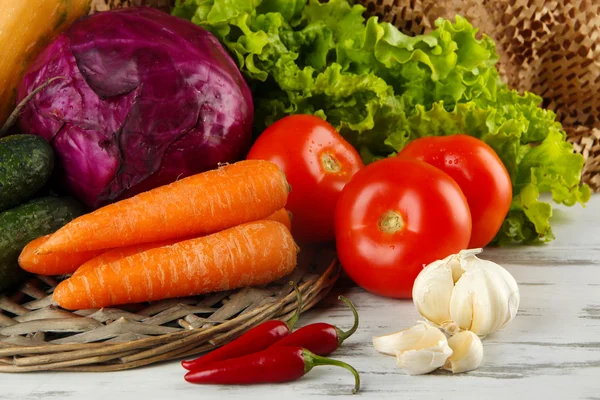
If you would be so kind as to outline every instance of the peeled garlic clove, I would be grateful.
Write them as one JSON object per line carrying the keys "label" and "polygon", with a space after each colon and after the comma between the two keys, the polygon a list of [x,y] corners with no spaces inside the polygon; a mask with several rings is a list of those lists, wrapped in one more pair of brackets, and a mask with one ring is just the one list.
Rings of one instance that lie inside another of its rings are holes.
{"label": "peeled garlic clove", "polygon": [[448,345],[452,350],[452,354],[447,360],[443,368],[454,373],[459,373],[477,369],[481,363],[483,356],[483,346],[479,337],[471,331],[462,331],[451,337],[448,341]]}
{"label": "peeled garlic clove", "polygon": [[373,338],[373,344],[376,350],[385,354],[395,356],[398,351],[403,351],[413,349],[418,346],[418,343],[430,335],[430,327],[423,323],[420,323],[415,326],[392,334],[376,337]]}
{"label": "peeled garlic clove", "polygon": [[397,365],[410,375],[426,374],[444,365],[452,351],[448,345],[448,341],[446,337],[440,330],[425,323],[420,323],[414,327],[392,334],[373,338],[373,343],[377,351],[397,357]]}
{"label": "peeled garlic clove", "polygon": [[409,375],[417,375],[430,373],[444,365],[448,358],[452,353],[452,351],[448,346],[446,342],[443,346],[438,346],[434,349],[411,350],[397,353],[397,366]]}

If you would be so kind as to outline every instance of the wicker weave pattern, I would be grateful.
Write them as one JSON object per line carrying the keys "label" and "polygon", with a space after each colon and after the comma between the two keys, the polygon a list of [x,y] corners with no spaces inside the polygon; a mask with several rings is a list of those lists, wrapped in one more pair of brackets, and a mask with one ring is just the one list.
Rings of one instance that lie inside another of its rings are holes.
{"label": "wicker weave pattern", "polygon": [[216,293],[203,296],[165,300],[155,303],[128,307],[84,310],[71,312],[62,309],[55,304],[50,293],[58,282],[50,277],[37,277],[26,284],[16,293],[0,296],[0,372],[26,372],[46,370],[75,371],[110,371],[128,369],[162,361],[180,358],[204,352],[231,340],[265,320],[274,318],[286,320],[295,312],[297,298],[287,283],[291,280],[298,282],[303,297],[304,311],[311,308],[327,295],[339,276],[340,268],[332,250],[303,251],[297,269],[289,276],[264,288],[245,288],[237,291]]}

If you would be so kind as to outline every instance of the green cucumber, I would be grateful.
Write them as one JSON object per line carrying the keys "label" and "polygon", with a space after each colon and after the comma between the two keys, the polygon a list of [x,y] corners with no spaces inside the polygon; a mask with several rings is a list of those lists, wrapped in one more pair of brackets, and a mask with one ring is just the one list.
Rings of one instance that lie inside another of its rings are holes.
{"label": "green cucumber", "polygon": [[43,197],[28,202],[19,206],[0,213],[0,291],[21,282],[27,275],[18,265],[18,258],[23,248],[32,240],[54,232],[67,223],[85,212],[83,205],[69,197]]}
{"label": "green cucumber", "polygon": [[0,211],[21,204],[33,196],[44,186],[51,176],[54,162],[54,155],[51,147],[45,139],[34,135],[13,135],[0,139]]}

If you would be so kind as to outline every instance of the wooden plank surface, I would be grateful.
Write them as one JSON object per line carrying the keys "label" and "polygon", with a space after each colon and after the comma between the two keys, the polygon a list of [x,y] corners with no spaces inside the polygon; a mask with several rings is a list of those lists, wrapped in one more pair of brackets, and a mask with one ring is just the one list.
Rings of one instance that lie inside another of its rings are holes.
{"label": "wooden plank surface", "polygon": [[361,372],[363,384],[361,395],[351,397],[352,378],[345,370],[319,367],[301,380],[287,384],[244,387],[197,386],[183,382],[184,371],[177,361],[134,370],[111,373],[60,373],[0,374],[0,400],[69,399],[212,399],[217,398],[298,399],[319,396],[339,396],[343,398],[446,399],[566,399],[600,400],[600,195],[595,195],[585,209],[579,207],[558,209],[553,219],[557,240],[547,245],[496,249],[486,249],[482,256],[504,265],[517,279],[521,292],[521,304],[517,318],[504,330],[484,339],[484,362],[478,370],[455,376],[445,372],[415,377],[406,376],[395,367],[395,358],[377,354],[371,344],[372,336],[407,328],[419,318],[411,302],[385,299],[364,292],[345,281],[317,308],[302,316],[300,325],[324,320],[346,329],[351,323],[351,313],[335,299],[342,292],[356,303],[362,318],[358,331],[334,356],[352,364]]}

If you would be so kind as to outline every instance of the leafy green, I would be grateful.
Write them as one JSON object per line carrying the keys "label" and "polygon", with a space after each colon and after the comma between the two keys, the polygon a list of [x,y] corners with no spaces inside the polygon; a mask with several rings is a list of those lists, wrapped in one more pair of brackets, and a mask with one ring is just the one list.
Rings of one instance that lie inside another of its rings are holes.
{"label": "leafy green", "polygon": [[178,0],[173,14],[190,20],[214,33],[232,54],[252,88],[256,105],[255,130],[258,134],[267,126],[287,115],[299,113],[315,114],[329,121],[359,150],[366,163],[396,154],[410,141],[422,136],[466,133],[482,139],[496,151],[511,175],[514,196],[510,211],[494,242],[503,244],[547,241],[553,238],[549,222],[552,211],[550,204],[539,201],[540,192],[550,192],[555,202],[570,205],[586,202],[590,196],[589,188],[578,181],[584,161],[565,140],[565,134],[554,113],[540,108],[541,98],[531,93],[520,94],[509,89],[500,81],[496,67],[497,57],[493,41],[484,35],[482,39],[475,38],[477,32],[467,20],[457,16],[455,22],[439,19],[436,23],[437,29],[426,35],[411,37],[403,34],[389,23],[378,23],[377,18],[363,19],[364,7],[350,4],[349,0],[330,0],[324,3],[313,0]]}

